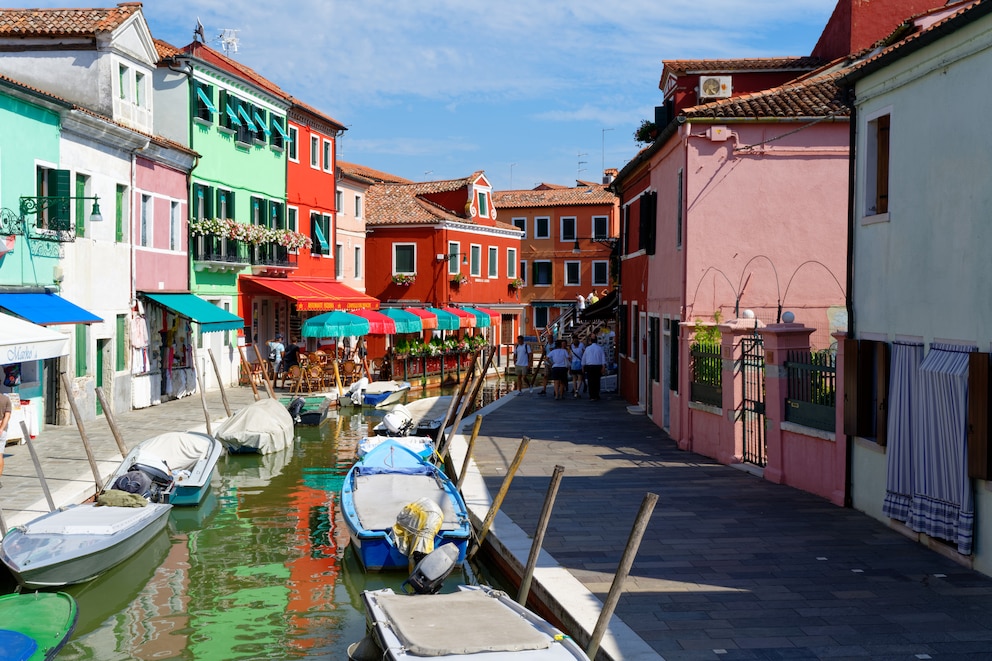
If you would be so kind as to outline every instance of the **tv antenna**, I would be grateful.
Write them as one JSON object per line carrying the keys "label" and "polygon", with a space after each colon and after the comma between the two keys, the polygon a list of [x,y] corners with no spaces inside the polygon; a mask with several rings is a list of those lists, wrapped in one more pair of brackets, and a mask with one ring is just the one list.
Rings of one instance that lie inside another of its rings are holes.
{"label": "tv antenna", "polygon": [[587,161],[580,160],[584,157],[589,155],[586,153],[580,153],[576,155],[578,160],[577,167],[577,178],[580,174],[586,170],[582,166],[587,164]]}
{"label": "tv antenna", "polygon": [[222,29],[221,33],[219,37],[223,51],[228,55],[235,53],[237,53],[239,41],[237,35],[240,30],[236,29]]}
{"label": "tv antenna", "polygon": [[518,164],[514,162],[509,165],[510,171],[510,189],[513,190],[513,168]]}
{"label": "tv antenna", "polygon": [[201,44],[206,42],[204,34],[204,27],[201,22],[197,16],[196,23],[196,27],[194,30],[194,40],[198,39]]}

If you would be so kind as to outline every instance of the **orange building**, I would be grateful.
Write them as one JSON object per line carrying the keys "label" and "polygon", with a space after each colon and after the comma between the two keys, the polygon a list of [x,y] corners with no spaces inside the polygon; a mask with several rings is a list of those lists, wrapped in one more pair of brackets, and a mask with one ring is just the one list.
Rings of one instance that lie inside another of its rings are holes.
{"label": "orange building", "polygon": [[575,308],[581,296],[585,301],[593,291],[600,297],[613,288],[618,275],[612,256],[619,232],[619,215],[618,198],[606,188],[617,170],[606,170],[604,184],[579,181],[574,188],[544,183],[531,190],[495,191],[493,202],[501,217],[523,232],[518,272],[520,300],[526,307],[525,335],[536,335],[566,311]]}

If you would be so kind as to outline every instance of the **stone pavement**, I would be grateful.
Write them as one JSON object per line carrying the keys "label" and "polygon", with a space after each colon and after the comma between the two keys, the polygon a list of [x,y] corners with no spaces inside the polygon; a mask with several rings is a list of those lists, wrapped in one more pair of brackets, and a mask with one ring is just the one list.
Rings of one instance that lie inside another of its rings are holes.
{"label": "stone pavement", "polygon": [[[486,409],[472,470],[484,490],[496,494],[523,434],[533,439],[490,536],[494,544],[522,547],[525,560],[555,464],[566,468],[533,587],[558,599],[567,613],[595,616],[601,603],[585,596],[586,590],[604,601],[645,493],[660,496],[616,612],[622,626],[614,627],[602,650],[616,661],[660,657],[670,661],[702,659],[992,659],[992,578],[972,572],[909,540],[867,516],[678,449],[672,440],[643,416],[631,415],[616,394],[607,394],[598,402],[525,394],[503,398]],[[93,492],[92,475],[76,427],[47,427],[34,442],[58,506],[78,502]],[[48,509],[26,445],[7,445],[0,503],[8,527],[35,518]],[[199,395],[116,416],[128,448],[151,435],[174,429],[202,428],[204,421]],[[103,418],[85,426],[104,476],[118,464],[121,455]],[[254,400],[249,388],[227,389],[233,411]],[[206,395],[213,424],[225,416],[219,392]],[[471,416],[461,429],[471,428]]]}
{"label": "stone pavement", "polygon": [[[530,536],[534,534],[555,464],[565,469],[543,548],[567,571],[600,599],[605,600],[645,495],[650,492],[659,496],[615,614],[658,654],[669,661],[705,659],[992,659],[992,579],[963,567],[858,512],[678,449],[675,443],[643,415],[631,415],[615,393],[598,402],[537,396],[526,391],[486,409],[473,457],[489,491],[496,494],[524,434],[533,439],[501,510]],[[629,656],[620,640],[621,658],[642,658],[639,645],[631,647]]]}

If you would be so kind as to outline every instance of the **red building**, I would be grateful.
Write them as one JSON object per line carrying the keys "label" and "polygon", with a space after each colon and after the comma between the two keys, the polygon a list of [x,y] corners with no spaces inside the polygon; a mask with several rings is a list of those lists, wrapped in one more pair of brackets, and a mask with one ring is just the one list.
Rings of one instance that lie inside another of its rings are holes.
{"label": "red building", "polygon": [[414,183],[376,183],[366,191],[367,253],[366,291],[388,306],[404,307],[482,307],[496,313],[492,328],[500,328],[490,339],[495,343],[510,343],[519,326],[522,307],[512,284],[519,276],[519,260],[522,232],[512,225],[497,220],[491,186],[482,171],[462,179]]}

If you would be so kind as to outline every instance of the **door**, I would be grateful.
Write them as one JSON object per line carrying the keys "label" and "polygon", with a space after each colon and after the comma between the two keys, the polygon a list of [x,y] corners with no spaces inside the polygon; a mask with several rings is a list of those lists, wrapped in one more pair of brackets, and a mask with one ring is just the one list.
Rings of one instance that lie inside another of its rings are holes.
{"label": "door", "polygon": [[649,371],[648,355],[646,350],[647,320],[647,314],[641,311],[638,316],[636,345],[638,353],[638,377],[639,391],[638,402],[647,412],[648,406],[648,384],[650,376]]}
{"label": "door", "polygon": [[[105,397],[110,397],[105,386],[106,362],[109,357],[109,353],[108,349],[110,340],[106,339],[97,339],[96,346],[95,385],[103,390]],[[103,407],[98,396],[95,401],[96,409],[96,416],[103,415]]]}
{"label": "door", "polygon": [[666,430],[670,429],[670,409],[671,371],[669,363],[672,355],[672,345],[671,318],[665,317],[662,323],[662,360],[660,379],[661,377],[662,417],[662,427]]}

